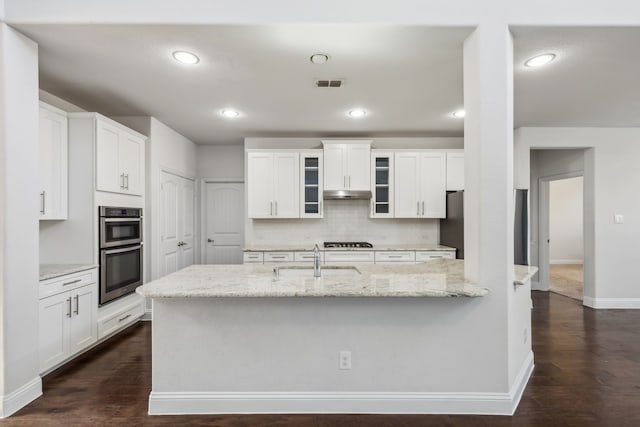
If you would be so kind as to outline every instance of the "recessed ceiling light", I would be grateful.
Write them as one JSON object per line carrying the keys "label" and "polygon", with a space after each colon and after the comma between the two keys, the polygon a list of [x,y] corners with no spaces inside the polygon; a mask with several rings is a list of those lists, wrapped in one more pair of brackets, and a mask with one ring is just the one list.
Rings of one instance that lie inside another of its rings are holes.
{"label": "recessed ceiling light", "polygon": [[229,109],[225,109],[221,111],[221,115],[227,118],[237,118],[240,114],[237,110]]}
{"label": "recessed ceiling light", "polygon": [[310,57],[310,61],[315,64],[323,64],[327,62],[329,58],[329,56],[325,54],[317,53],[318,54],[314,54]]}
{"label": "recessed ceiling light", "polygon": [[184,51],[176,51],[172,54],[174,58],[174,59],[181,63],[193,65],[191,64],[196,64],[200,61],[199,57],[194,54],[190,52]]}
{"label": "recessed ceiling light", "polygon": [[556,55],[551,53],[547,53],[545,54],[539,55],[532,58],[526,61],[524,65],[528,67],[539,67],[547,64],[555,59]]}
{"label": "recessed ceiling light", "polygon": [[452,116],[456,118],[464,118],[466,114],[465,110],[461,109],[459,110],[457,110],[452,113]]}
{"label": "recessed ceiling light", "polygon": [[348,114],[350,117],[355,118],[360,118],[366,115],[368,113],[363,109],[354,109],[350,111],[349,110]]}

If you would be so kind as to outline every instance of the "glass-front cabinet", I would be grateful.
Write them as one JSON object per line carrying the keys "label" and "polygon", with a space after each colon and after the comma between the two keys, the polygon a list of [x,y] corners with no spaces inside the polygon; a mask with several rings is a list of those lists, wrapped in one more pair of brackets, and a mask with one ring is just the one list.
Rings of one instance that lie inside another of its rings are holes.
{"label": "glass-front cabinet", "polygon": [[323,193],[323,150],[309,150],[300,152],[300,162],[301,169],[300,173],[301,179],[301,193],[300,197],[301,203],[300,218],[323,218],[323,205],[322,201]]}
{"label": "glass-front cabinet", "polygon": [[393,164],[394,156],[393,152],[385,151],[371,150],[371,187],[372,194],[370,214],[370,218],[393,218]]}

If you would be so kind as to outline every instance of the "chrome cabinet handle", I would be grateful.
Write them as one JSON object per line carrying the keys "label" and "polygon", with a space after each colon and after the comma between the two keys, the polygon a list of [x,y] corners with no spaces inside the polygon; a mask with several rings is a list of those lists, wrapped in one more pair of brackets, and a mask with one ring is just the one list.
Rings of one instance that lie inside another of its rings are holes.
{"label": "chrome cabinet handle", "polygon": [[68,282],[63,283],[62,287],[63,286],[66,286],[74,284],[82,281],[82,279],[75,279],[77,280],[73,280]]}
{"label": "chrome cabinet handle", "polygon": [[418,200],[417,205],[417,216],[421,215],[420,214],[420,203]]}
{"label": "chrome cabinet handle", "polygon": [[278,208],[277,201],[274,202],[275,208],[275,216],[278,216]]}
{"label": "chrome cabinet handle", "polygon": [[208,243],[214,243],[214,240],[209,238],[207,240]]}
{"label": "chrome cabinet handle", "polygon": [[118,319],[118,322],[121,322],[129,318],[130,316],[131,318],[131,314],[129,314],[123,317]]}
{"label": "chrome cabinet handle", "polygon": [[400,255],[388,255],[388,258],[402,258],[402,256]]}
{"label": "chrome cabinet handle", "polygon": [[424,206],[424,201],[422,201],[422,213],[423,217],[425,213]]}
{"label": "chrome cabinet handle", "polygon": [[79,313],[79,295],[77,295],[75,296],[76,304],[76,310],[74,312],[77,316]]}
{"label": "chrome cabinet handle", "polygon": [[127,174],[125,175],[126,179],[126,189],[129,190],[129,174]]}
{"label": "chrome cabinet handle", "polygon": [[271,201],[270,204],[270,216],[273,216],[273,201]]}
{"label": "chrome cabinet handle", "polygon": [[71,318],[72,304],[72,299],[70,296],[68,299],[67,297],[68,306],[67,317]]}
{"label": "chrome cabinet handle", "polygon": [[43,191],[40,193],[41,199],[41,207],[40,212],[43,216],[45,213],[45,191]]}

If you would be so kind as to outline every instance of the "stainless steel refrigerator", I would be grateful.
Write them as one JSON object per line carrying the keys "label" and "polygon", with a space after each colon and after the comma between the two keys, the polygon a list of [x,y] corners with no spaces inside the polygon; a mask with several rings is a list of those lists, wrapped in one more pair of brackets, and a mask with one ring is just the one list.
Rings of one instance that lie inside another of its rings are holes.
{"label": "stainless steel refrigerator", "polygon": [[[464,259],[464,191],[447,192],[446,209],[446,219],[440,219],[440,244],[456,248],[456,258],[460,259]],[[529,239],[528,200],[528,190],[514,190],[514,263],[521,265],[529,265],[529,247],[528,243]]]}

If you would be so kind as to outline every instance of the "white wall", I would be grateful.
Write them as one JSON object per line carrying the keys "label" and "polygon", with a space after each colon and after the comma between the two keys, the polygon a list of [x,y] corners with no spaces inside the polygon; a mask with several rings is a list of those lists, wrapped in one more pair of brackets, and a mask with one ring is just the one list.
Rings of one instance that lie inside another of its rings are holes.
{"label": "white wall", "polygon": [[[637,193],[637,184],[640,180],[640,170],[637,166],[637,160],[640,156],[640,128],[521,128],[516,133],[517,149],[521,150],[553,148],[588,148],[584,153],[584,258],[585,265],[584,278],[585,304],[597,307],[640,307],[640,287],[636,286],[636,266],[640,264],[640,252],[637,248],[637,237],[640,233],[640,198],[631,196]],[[625,214],[625,224],[614,224],[614,214]],[[518,172],[528,174],[525,169]]]}
{"label": "white wall", "polygon": [[201,145],[197,146],[197,176],[202,179],[235,179],[239,181],[244,181],[244,147],[237,144],[235,145]]}
{"label": "white wall", "polygon": [[550,264],[582,264],[584,255],[583,250],[583,198],[582,194],[583,180],[582,176],[550,182],[549,203],[550,220],[549,224],[550,240]]}
{"label": "white wall", "polygon": [[41,384],[39,374],[38,343],[38,282],[39,278],[38,237],[37,163],[38,153],[38,46],[5,24],[0,22],[0,319],[2,330],[0,337],[0,418],[9,415],[41,394]]}

